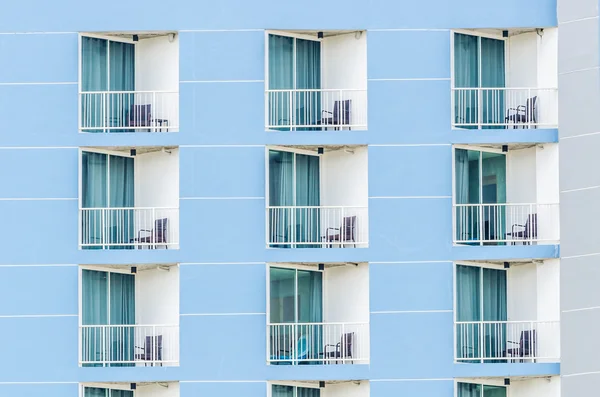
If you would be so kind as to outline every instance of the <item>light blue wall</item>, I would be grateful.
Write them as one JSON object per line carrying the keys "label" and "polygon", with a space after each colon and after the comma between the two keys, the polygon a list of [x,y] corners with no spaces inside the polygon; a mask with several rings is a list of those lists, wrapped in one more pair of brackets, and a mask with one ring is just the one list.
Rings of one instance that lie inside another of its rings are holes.
{"label": "light blue wall", "polygon": [[[139,3],[110,0],[92,10],[73,0],[24,0],[2,6],[0,32],[49,32],[53,34],[0,34],[0,211],[2,215],[0,269],[0,395],[76,396],[76,381],[203,381],[181,384],[181,396],[214,395],[265,396],[266,380],[332,380],[371,379],[371,395],[453,396],[452,377],[558,374],[559,365],[457,365],[453,363],[452,260],[558,257],[558,246],[452,247],[451,144],[464,143],[557,142],[557,130],[513,131],[450,131],[450,28],[556,26],[556,0],[504,0],[410,1],[382,0],[374,4],[336,0],[304,2],[301,7],[273,0],[200,2],[188,0],[166,4],[148,0],[141,9]],[[265,245],[265,145],[368,144],[370,248],[354,250],[266,250]],[[370,262],[371,365],[333,366],[266,366],[266,262],[334,262],[341,261]],[[77,264],[134,264],[138,263],[180,263],[181,367],[171,368],[78,368]],[[77,251],[79,146],[148,146],[153,145],[180,146],[180,250]],[[264,131],[265,29],[367,29],[369,131],[270,133]],[[176,30],[180,32],[180,132],[171,134],[77,134],[78,31]],[[417,379],[422,382],[379,381]],[[28,382],[65,382],[40,385]]]}

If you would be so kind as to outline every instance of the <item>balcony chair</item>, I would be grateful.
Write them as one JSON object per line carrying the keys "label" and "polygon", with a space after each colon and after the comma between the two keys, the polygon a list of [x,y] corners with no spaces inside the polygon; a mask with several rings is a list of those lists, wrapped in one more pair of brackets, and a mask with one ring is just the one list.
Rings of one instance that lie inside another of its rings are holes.
{"label": "balcony chair", "polygon": [[[337,365],[338,359],[353,358],[353,348],[354,332],[349,333],[344,333],[341,337],[341,341],[334,345],[330,344],[325,345],[325,351],[319,355],[324,357],[326,359],[330,359],[334,358]],[[334,349],[328,349],[328,347],[332,348]],[[350,361],[353,363],[353,360]]]}
{"label": "balcony chair", "polygon": [[[343,126],[349,126],[350,122],[351,108],[351,100],[334,101],[333,112],[322,110],[322,118],[319,124],[321,124],[323,129],[328,128],[326,127],[331,126],[340,131]],[[350,127],[347,128],[351,129]]]}
{"label": "balcony chair", "polygon": [[[306,335],[301,335],[296,342],[296,346],[291,349],[279,349],[277,354],[271,356],[271,360],[277,360],[277,363],[284,364],[292,364],[293,361],[300,361],[308,359],[309,350],[308,341]],[[274,344],[273,338],[270,343]]]}
{"label": "balcony chair", "polygon": [[[133,242],[152,244],[150,247],[155,249],[157,244],[164,244],[166,249],[168,249],[167,234],[167,230],[168,218],[162,218],[160,219],[156,219],[154,229],[141,229],[138,231],[137,238],[130,240],[130,243],[135,243]],[[138,249],[140,249],[144,246],[138,246]]]}
{"label": "balcony chair", "polygon": [[[511,228],[511,233],[506,233],[508,241],[508,236],[511,236],[511,245],[515,245],[517,240],[523,240],[523,245],[530,245],[531,241],[526,240],[533,240],[537,239],[538,224],[537,221],[537,214],[535,213],[533,214],[529,214],[525,225],[513,224]],[[514,230],[517,228],[523,228],[523,230],[518,231]]]}
{"label": "balcony chair", "polygon": [[[349,216],[343,218],[341,227],[337,228],[327,227],[325,236],[321,237],[322,241],[329,243],[329,248],[332,248],[334,242],[339,242],[340,249],[341,247],[342,249],[344,244],[352,242],[355,249],[356,247],[356,228],[357,216]],[[334,231],[331,234],[330,231]]]}
{"label": "balcony chair", "polygon": [[[519,347],[512,348],[508,348],[503,356],[512,358],[516,357],[520,357],[519,362],[524,362],[526,357],[531,357],[527,359],[534,363],[536,362],[535,358],[537,355],[537,339],[536,330],[526,330],[521,332],[519,342],[511,341],[507,341],[507,343],[515,344]],[[512,362],[516,362],[513,358]]]}
{"label": "balcony chair", "polygon": [[[505,120],[506,125],[510,122],[513,124],[513,128],[517,128],[517,124],[526,124],[528,123],[537,124],[537,96],[532,96],[534,97],[528,98],[525,105],[519,105],[515,108],[509,108],[506,115]],[[533,124],[532,128],[537,128],[537,126]]]}
{"label": "balcony chair", "polygon": [[162,349],[162,345],[163,335],[158,335],[156,336],[146,336],[144,342],[144,346],[140,347],[136,346],[137,349],[141,349],[142,353],[135,354],[135,359],[138,360],[145,361],[144,366],[148,366],[147,365],[149,361],[151,366],[155,364],[162,366]]}
{"label": "balcony chair", "polygon": [[149,127],[147,132],[151,131],[152,123],[151,104],[147,104],[145,105],[131,105],[130,108],[128,120],[128,127]]}

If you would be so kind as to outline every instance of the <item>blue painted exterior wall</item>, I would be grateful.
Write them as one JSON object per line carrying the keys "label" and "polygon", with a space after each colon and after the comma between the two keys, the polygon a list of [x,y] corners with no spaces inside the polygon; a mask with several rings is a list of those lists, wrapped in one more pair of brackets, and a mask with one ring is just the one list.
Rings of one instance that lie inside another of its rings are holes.
{"label": "blue painted exterior wall", "polygon": [[[109,0],[94,8],[77,0],[23,0],[3,5],[0,18],[0,210],[2,216],[0,274],[0,396],[77,396],[77,382],[182,381],[181,397],[208,395],[265,397],[268,380],[371,380],[371,397],[400,395],[452,397],[454,377],[537,375],[559,374],[559,364],[453,364],[453,261],[475,259],[558,258],[558,246],[452,247],[452,143],[557,142],[557,130],[451,131],[450,29],[455,28],[515,28],[556,26],[556,0],[455,0],[303,1],[301,5],[274,0],[162,1],[137,2]],[[313,249],[269,250],[265,247],[265,145],[369,144],[369,248],[336,250]],[[273,262],[370,262],[371,365],[315,366],[266,366],[266,263]],[[264,131],[265,29],[367,29],[369,121],[368,131],[275,133]],[[78,251],[78,148],[88,146],[146,146],[171,145],[180,147],[180,250]],[[180,367],[78,368],[78,264],[141,264],[146,263],[180,263]],[[173,30],[180,34],[180,132],[169,134],[78,134],[78,32]]]}

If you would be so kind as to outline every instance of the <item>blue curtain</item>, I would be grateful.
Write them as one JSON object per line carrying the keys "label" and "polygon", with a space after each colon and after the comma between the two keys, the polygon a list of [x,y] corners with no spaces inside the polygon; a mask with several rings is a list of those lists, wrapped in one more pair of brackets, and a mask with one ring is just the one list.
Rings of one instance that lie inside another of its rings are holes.
{"label": "blue curtain", "polygon": [[[456,204],[475,204],[480,203],[479,194],[480,179],[479,172],[479,160],[481,152],[462,149],[455,149],[455,190]],[[479,237],[479,212],[477,208],[471,207],[457,207],[456,211],[457,227],[457,238],[460,240],[477,240]]]}
{"label": "blue curtain", "polygon": [[[483,297],[483,321],[507,321],[507,286],[506,271],[502,270],[483,268],[483,283],[482,287]],[[484,328],[484,340],[486,357],[500,357],[506,348],[506,326],[486,325]]]}
{"label": "blue curtain", "polygon": [[[110,325],[131,325],[135,324],[135,276],[131,274],[110,273]],[[111,361],[134,361],[135,336],[133,328],[113,328],[111,340],[113,341]],[[111,366],[131,366],[134,364],[114,364]]]}
{"label": "blue curtain", "polygon": [[[107,294],[108,282],[107,272],[87,270],[82,270],[82,325],[104,325],[108,324],[108,298]],[[91,328],[84,328],[82,331],[82,340],[86,344],[84,361],[102,361],[106,358],[102,349],[102,340],[103,334],[99,329]],[[100,366],[103,364],[87,364],[84,366]]]}
{"label": "blue curtain", "polygon": [[483,397],[506,397],[507,394],[506,387],[496,386],[492,386],[484,385],[483,388]]}
{"label": "blue curtain", "polygon": [[[320,206],[320,158],[316,156],[297,154],[295,155],[296,167],[296,206]],[[298,209],[296,216],[297,241],[302,242],[318,242],[320,239],[320,214],[318,209]],[[317,244],[312,244],[308,245],[302,245],[303,248],[308,248],[321,247]]]}
{"label": "blue curtain", "polygon": [[[269,206],[294,206],[294,153],[281,151],[269,150]],[[270,211],[271,242],[277,242],[286,243],[292,240],[292,212],[288,208]],[[274,246],[281,248],[289,247],[289,245],[283,244]]]}
{"label": "blue curtain", "polygon": [[84,397],[110,397],[108,393],[110,391],[107,389],[101,388],[85,387],[84,390]]}
{"label": "blue curtain", "polygon": [[271,396],[272,397],[294,397],[294,387],[292,386],[276,385],[272,385]]}
{"label": "blue curtain", "polygon": [[133,397],[133,391],[121,390],[111,390],[111,392],[110,397]]}
{"label": "blue curtain", "polygon": [[[460,322],[472,322],[481,320],[480,273],[481,269],[477,267],[470,266],[456,265],[456,288],[457,310],[456,319]],[[460,357],[480,357],[480,334],[479,329],[476,325],[460,326],[457,326],[457,351]]]}
{"label": "blue curtain", "polygon": [[[108,90],[107,49],[108,45],[106,40],[102,39],[86,37],[82,37],[81,89],[85,92],[91,92],[104,91]],[[91,127],[102,127],[104,119],[102,112],[103,101],[101,95],[87,95],[83,97],[82,105],[82,110],[86,108],[85,116],[84,125]],[[101,130],[84,130],[87,132],[101,132]]]}
{"label": "blue curtain", "polygon": [[[321,89],[321,43],[317,41],[296,39],[296,89]],[[321,99],[320,92],[299,92],[294,100],[295,106],[297,124],[302,125],[316,126],[314,127],[308,127],[298,128],[298,130],[313,130],[318,128],[317,123],[321,118]]]}
{"label": "blue curtain", "polygon": [[[110,41],[109,64],[109,91],[135,91],[135,44]],[[111,98],[110,107],[110,116],[111,114],[110,126],[118,126],[122,128],[111,130],[111,132],[127,132],[122,127],[127,125],[128,113],[134,103],[134,94],[124,95],[118,94]]]}
{"label": "blue curtain", "polygon": [[319,397],[320,395],[320,389],[315,388],[311,388],[297,387],[296,394],[297,392],[297,397]]}
{"label": "blue curtain", "polygon": [[[103,208],[107,207],[107,155],[90,152],[82,152],[82,208]],[[82,236],[83,242],[96,244],[105,243],[102,241],[103,233],[103,211],[100,209],[86,211],[87,215],[82,218]],[[102,245],[101,246],[85,247],[88,249],[101,249]]]}
{"label": "blue curtain", "polygon": [[[272,90],[290,90],[294,88],[294,39],[290,37],[279,36],[270,34],[268,42],[269,52],[268,66],[269,70],[268,77],[269,77],[268,88]],[[286,92],[279,92],[270,96],[270,109],[269,114],[273,115],[270,120],[270,124],[284,126],[292,124],[292,116],[290,106],[291,94]],[[289,127],[283,127],[278,130],[289,130]]]}
{"label": "blue curtain", "polygon": [[[115,208],[127,208],[134,207],[134,159],[129,157],[115,156],[111,155],[109,160],[110,166],[109,175],[110,189],[109,206]],[[123,245],[116,246],[112,246],[111,249],[116,249],[133,248],[133,245],[128,245],[135,236],[135,215],[133,210],[124,210],[117,213],[113,213],[110,225],[110,232],[111,242],[116,243],[123,243]]]}
{"label": "blue curtain", "polygon": [[[501,88],[505,87],[505,41],[488,38],[480,38],[481,42],[481,86],[484,88]],[[503,123],[505,115],[504,96],[504,91],[485,91],[482,97],[483,103],[483,123]],[[488,129],[505,128],[501,126],[484,126],[483,129]]]}
{"label": "blue curtain", "polygon": [[482,397],[482,386],[478,384],[464,383],[457,383],[457,397]]}
{"label": "blue curtain", "polygon": [[[322,309],[323,305],[322,293],[323,289],[322,282],[322,272],[297,270],[297,284],[298,288],[297,295],[297,299],[298,323],[319,323],[323,321]],[[314,326],[308,326],[300,327],[300,334],[304,334],[310,328],[310,333],[306,338],[308,346],[307,347],[308,356],[312,359],[319,357],[319,353],[323,351],[323,331],[322,326]],[[310,365],[321,364],[317,361],[308,361],[304,364],[312,364]]]}
{"label": "blue curtain", "polygon": [[[481,167],[482,179],[482,201],[484,204],[489,203],[506,203],[506,155],[497,153],[482,152],[482,163]],[[492,206],[484,207],[483,220],[485,226],[484,231],[484,240],[492,240],[503,239],[506,235],[506,212],[505,207]],[[503,243],[494,243],[497,244],[505,244]]]}
{"label": "blue curtain", "polygon": [[[454,33],[454,84],[456,88],[475,88],[479,86],[478,43],[478,39],[476,36]],[[460,124],[470,124],[477,123],[478,108],[477,103],[477,94],[476,90],[460,90],[455,92],[455,123],[462,128],[476,128],[474,127]],[[464,108],[459,112],[459,104],[463,104]]]}

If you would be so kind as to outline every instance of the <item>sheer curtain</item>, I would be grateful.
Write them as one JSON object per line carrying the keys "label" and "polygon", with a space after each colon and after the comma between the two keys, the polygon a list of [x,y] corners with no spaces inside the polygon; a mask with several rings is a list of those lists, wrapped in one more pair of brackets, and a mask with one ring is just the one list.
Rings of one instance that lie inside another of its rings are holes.
{"label": "sheer curtain", "polygon": [[[481,303],[480,268],[472,266],[456,265],[456,285],[457,313],[456,318],[458,322],[476,322],[481,320]],[[476,324],[465,324],[457,326],[457,350],[460,357],[473,357],[475,358],[480,356],[480,327]]]}
{"label": "sheer curtain", "polygon": [[[83,92],[107,91],[108,87],[107,54],[108,43],[107,40],[82,36],[82,44],[81,71],[81,88]],[[101,95],[85,95],[81,103],[82,111],[85,116],[85,125],[92,127],[102,127],[105,115],[103,113],[103,101]],[[86,130],[86,132],[98,132],[98,130]]]}
{"label": "sheer curtain", "polygon": [[[107,293],[108,283],[107,272],[95,271],[84,269],[82,272],[82,325],[104,325],[108,324],[108,298]],[[85,345],[85,356],[83,357],[85,361],[103,361],[103,357],[104,353],[102,349],[103,332],[98,328],[82,328],[82,340]],[[84,366],[102,366],[102,364],[87,364]],[[90,396],[95,396],[95,394],[90,394]],[[89,393],[94,393],[94,390]]]}
{"label": "sheer curtain", "polygon": [[[131,325],[135,324],[135,276],[131,274],[110,273],[110,325]],[[116,327],[112,329],[113,334],[111,339],[113,342],[112,361],[134,361],[135,334],[133,327]],[[114,364],[111,366],[131,366],[134,364]]]}
{"label": "sheer curtain", "polygon": [[276,385],[272,385],[271,396],[272,397],[294,397],[294,387],[292,386]]}
{"label": "sheer curtain", "polygon": [[[501,88],[505,87],[505,41],[488,38],[480,38],[481,42],[481,86],[485,88]],[[483,123],[503,123],[505,115],[504,94],[503,90],[489,90],[484,92],[482,97],[483,103]],[[483,129],[504,128],[500,126],[484,126]]]}
{"label": "sheer curtain", "polygon": [[[454,33],[454,84],[455,88],[475,88],[479,86],[478,44],[478,39],[476,36]],[[455,123],[462,128],[468,128],[468,126],[459,124],[472,124],[477,122],[478,109],[477,104],[477,94],[476,90],[460,90],[455,92]]]}
{"label": "sheer curtain", "polygon": [[[296,168],[296,206],[320,206],[320,157],[300,154],[295,154]],[[309,209],[298,209],[296,214],[297,224],[297,241],[302,242],[316,242],[320,241],[320,210],[316,208]],[[319,247],[319,244],[303,245],[301,247]]]}
{"label": "sheer curtain", "polygon": [[84,390],[84,397],[110,397],[109,394],[109,390],[107,389],[101,388],[85,387]]}
{"label": "sheer curtain", "polygon": [[[131,208],[135,206],[134,193],[135,189],[134,180],[134,159],[129,157],[117,156],[111,155],[109,159],[110,168],[109,171],[109,181],[110,189],[109,206],[113,208]],[[134,210],[120,210],[111,213],[110,232],[111,242],[125,244],[121,246],[112,246],[111,249],[115,249],[134,248],[128,244],[135,236],[135,215]]]}
{"label": "sheer curtain", "polygon": [[320,395],[320,389],[314,388],[312,388],[296,387],[297,397],[319,397]]}
{"label": "sheer curtain", "polygon": [[[296,39],[296,88],[301,90],[308,89],[321,89],[321,42],[301,39]],[[316,127],[309,127],[299,128],[299,130],[308,130],[316,128],[317,124],[321,117],[321,101],[319,92],[306,92],[300,91],[295,99],[296,120],[299,125],[307,125]]]}
{"label": "sheer curtain", "polygon": [[457,397],[482,397],[482,389],[481,385],[477,384],[463,383],[458,383],[457,386]]}
{"label": "sheer curtain", "polygon": [[498,386],[492,386],[484,385],[483,388],[483,397],[506,397],[507,395],[507,391],[506,387]]}
{"label": "sheer curtain", "polygon": [[[98,153],[88,152],[82,152],[82,208],[106,208],[108,203],[107,196],[107,155]],[[87,243],[99,244],[103,243],[103,209],[86,210],[86,215],[82,217],[82,240]],[[93,246],[86,249],[101,249],[103,246]]]}
{"label": "sheer curtain", "polygon": [[[268,88],[271,90],[290,90],[294,88],[294,38],[269,34],[268,47],[269,54],[268,59]],[[292,98],[290,92],[279,92],[270,94],[269,100],[270,114],[271,115],[269,122],[272,125],[280,125],[284,126],[292,124],[292,113],[289,105]],[[282,126],[281,130],[288,130],[290,129]]]}
{"label": "sheer curtain", "polygon": [[[273,207],[294,206],[294,154],[290,152],[269,150],[269,206]],[[285,209],[272,209],[270,212],[271,241],[285,243],[290,242],[292,238],[292,213],[291,209]],[[279,246],[281,249],[288,246],[284,244]]]}
{"label": "sheer curtain", "polygon": [[[135,91],[135,45],[130,43],[110,41],[109,77],[109,91]],[[127,125],[128,116],[135,99],[133,94],[117,94],[110,97],[110,111],[111,116],[110,125],[123,127]],[[126,132],[122,128],[110,132]]]}
{"label": "sheer curtain", "polygon": [[[483,268],[483,284],[482,288],[483,294],[483,321],[507,321],[507,282],[505,270]],[[506,324],[490,324],[485,326],[484,333],[486,348],[486,357],[501,357],[506,348]]]}

